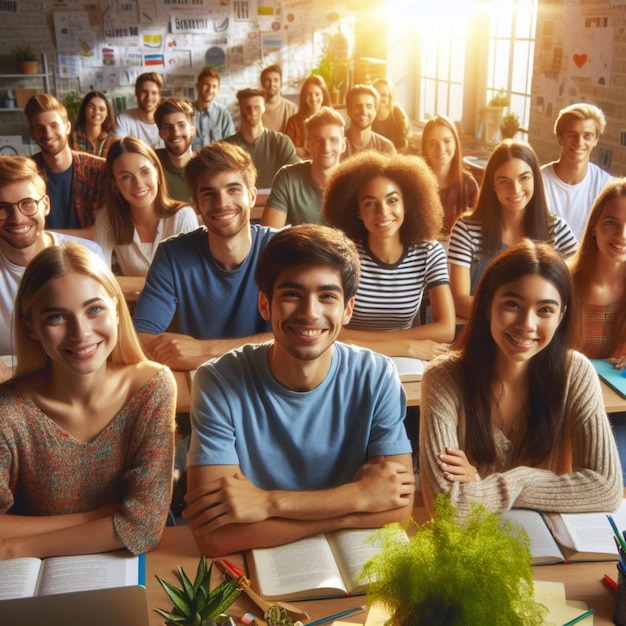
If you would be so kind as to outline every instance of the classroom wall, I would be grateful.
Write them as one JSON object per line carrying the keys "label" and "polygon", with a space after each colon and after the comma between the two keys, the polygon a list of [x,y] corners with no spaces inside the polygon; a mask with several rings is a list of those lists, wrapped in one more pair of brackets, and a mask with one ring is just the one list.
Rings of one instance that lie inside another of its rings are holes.
{"label": "classroom wall", "polygon": [[600,106],[607,118],[607,128],[594,152],[593,160],[615,175],[626,175],[626,147],[619,142],[626,144],[626,2],[622,0],[597,0],[591,3],[584,0],[540,0],[532,84],[532,106],[530,120],[529,139],[543,164],[559,157],[559,148],[553,129],[554,121],[560,109],[574,102],[587,102]]}
{"label": "classroom wall", "polygon": [[[0,0],[0,74],[15,71],[11,49],[18,43],[28,42],[38,51],[47,53],[51,70],[57,77],[54,82],[57,95],[61,96],[70,91],[86,92],[93,88],[103,90],[113,98],[118,97],[119,108],[135,106],[133,87],[136,76],[145,71],[161,71],[165,77],[165,95],[194,98],[195,75],[208,63],[217,65],[222,73],[222,86],[218,100],[231,106],[236,114],[235,92],[242,87],[258,86],[261,68],[271,63],[281,63],[284,73],[284,92],[296,96],[302,81],[317,64],[326,46],[331,43],[350,57],[353,53],[354,29],[354,9],[350,0],[107,0],[97,2],[75,0]],[[0,112],[0,136],[23,129],[23,115],[17,112],[8,114]],[[41,88],[41,82],[20,79],[20,86]],[[0,93],[7,87],[6,81],[0,81]]]}

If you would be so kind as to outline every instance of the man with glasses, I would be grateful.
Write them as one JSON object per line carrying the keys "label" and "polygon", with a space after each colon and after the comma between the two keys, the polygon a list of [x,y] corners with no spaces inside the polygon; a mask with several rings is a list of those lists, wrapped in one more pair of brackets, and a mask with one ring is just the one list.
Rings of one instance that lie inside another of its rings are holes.
{"label": "man with glasses", "polygon": [[[28,263],[44,248],[74,239],[104,258],[101,248],[95,242],[59,233],[44,230],[45,220],[50,211],[50,201],[44,180],[38,173],[36,164],[29,158],[20,156],[0,156],[0,355],[10,355],[15,353],[12,332],[12,326],[15,298],[20,281]],[[0,380],[6,379],[10,374],[10,368],[0,363]]]}

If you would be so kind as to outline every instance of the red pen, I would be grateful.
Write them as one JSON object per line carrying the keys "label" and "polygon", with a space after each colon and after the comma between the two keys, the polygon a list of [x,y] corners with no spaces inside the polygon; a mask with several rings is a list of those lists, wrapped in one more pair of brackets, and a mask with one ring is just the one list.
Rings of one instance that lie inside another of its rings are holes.
{"label": "red pen", "polygon": [[247,585],[250,586],[251,582],[249,578],[245,575],[245,573],[231,562],[225,559],[221,559],[224,565],[238,578],[242,578]]}
{"label": "red pen", "polygon": [[617,584],[615,580],[611,578],[608,574],[604,574],[602,581],[609,590],[615,593],[617,592]]}

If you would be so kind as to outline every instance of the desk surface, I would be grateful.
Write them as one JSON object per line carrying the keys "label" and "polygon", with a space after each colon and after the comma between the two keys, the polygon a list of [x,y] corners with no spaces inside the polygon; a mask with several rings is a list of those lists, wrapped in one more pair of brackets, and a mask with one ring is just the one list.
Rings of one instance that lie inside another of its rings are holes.
{"label": "desk surface", "polygon": [[[191,399],[190,380],[188,372],[182,370],[174,372],[178,387],[177,412],[189,412]],[[621,396],[601,381],[603,397],[605,406],[608,413],[622,412],[626,410],[626,399]],[[421,397],[421,381],[403,382],[403,384],[407,397],[407,406],[419,406]]]}
{"label": "desk surface", "polygon": [[[565,582],[567,600],[582,600],[595,610],[594,625],[612,624],[612,614],[614,606],[614,597],[601,582],[602,576],[606,573],[616,578],[616,568],[614,562],[602,562],[598,563],[581,563],[544,566],[534,566],[534,579]],[[162,626],[163,622],[153,610],[158,607],[167,610],[171,608],[169,602],[153,575],[157,574],[174,583],[176,567],[181,565],[191,577],[195,574],[199,556],[192,534],[186,526],[165,528],[160,544],[157,549],[147,555],[147,594],[151,626]],[[307,610],[312,619],[318,619],[345,609],[365,604],[364,597],[358,596],[353,598],[299,602],[299,606]],[[241,596],[228,612],[237,619],[249,611],[259,616],[259,611],[246,597]],[[343,621],[362,625],[366,617],[362,613],[352,617],[342,618]],[[243,565],[243,556],[238,554],[228,558],[239,565]],[[423,521],[425,513],[424,509],[416,509],[416,519]],[[214,568],[214,583],[219,583],[221,574]]]}

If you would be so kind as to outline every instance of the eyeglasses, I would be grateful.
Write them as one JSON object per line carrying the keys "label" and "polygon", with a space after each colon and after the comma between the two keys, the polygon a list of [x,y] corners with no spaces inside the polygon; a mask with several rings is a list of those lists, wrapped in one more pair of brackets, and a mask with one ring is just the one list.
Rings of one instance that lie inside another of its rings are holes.
{"label": "eyeglasses", "polygon": [[5,220],[11,216],[13,212],[13,207],[17,207],[20,212],[25,216],[30,217],[36,214],[39,208],[39,204],[45,197],[45,195],[38,199],[28,198],[22,199],[16,203],[0,203],[0,221]]}

